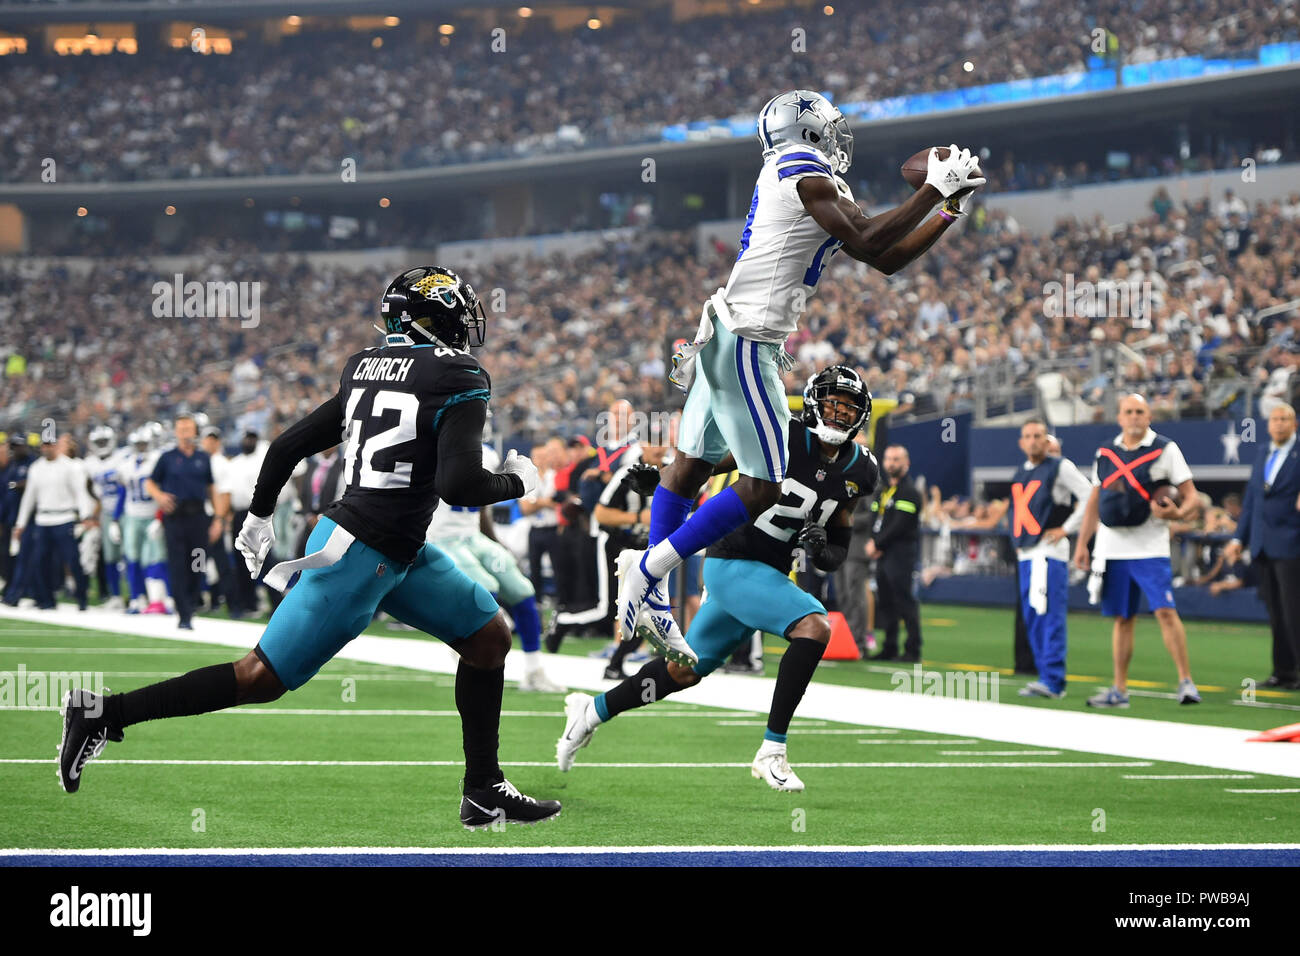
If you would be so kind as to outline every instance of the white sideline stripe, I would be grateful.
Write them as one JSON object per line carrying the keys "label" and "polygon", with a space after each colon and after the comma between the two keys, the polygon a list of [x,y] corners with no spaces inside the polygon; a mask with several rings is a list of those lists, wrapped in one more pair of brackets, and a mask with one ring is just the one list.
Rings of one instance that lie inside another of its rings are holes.
{"label": "white sideline stripe", "polygon": [[1266,708],[1281,709],[1300,711],[1300,705],[1278,703],[1257,701],[1253,702],[1248,702],[1237,700],[1233,700],[1232,704],[1238,706]]}
{"label": "white sideline stripe", "polygon": [[1175,781],[1188,780],[1248,779],[1253,779],[1255,775],[1251,774],[1150,774],[1146,775],[1134,774],[1124,774],[1121,779],[1132,780],[1171,780]]}
{"label": "white sideline stripe", "polygon": [[841,729],[804,729],[800,728],[799,736],[810,735],[855,735],[859,736],[868,735],[891,735],[900,734],[899,730],[891,728],[863,728]]}
{"label": "white sideline stripe", "polygon": [[[716,725],[721,726],[748,727],[766,727],[766,719],[757,720],[718,720]],[[814,727],[824,726],[828,721],[823,720],[807,720],[795,717],[791,722],[791,726]]]}
{"label": "white sideline stripe", "polygon": [[[209,760],[159,759],[98,759],[96,765],[227,766],[326,767],[464,767],[464,760],[429,761],[375,760]],[[809,762],[798,761],[799,768],[836,769],[898,768],[936,768],[945,769],[975,767],[990,768],[1105,768],[1151,766],[1150,762],[1036,762],[1029,763],[988,761],[954,762]],[[595,762],[579,764],[585,768],[618,769],[727,769],[750,768],[751,762]],[[500,767],[555,767],[555,760],[501,762]],[[0,764],[54,764],[53,758],[1,758]]]}
{"label": "white sideline stripe", "polygon": [[862,745],[882,745],[886,746],[901,745],[952,745],[973,744],[981,742],[975,739],[959,739],[936,738],[932,739],[893,739],[887,740],[863,739],[857,742]]}
{"label": "white sideline stripe", "polygon": [[[309,709],[287,708],[258,708],[256,704],[242,708],[234,708],[211,712],[213,716],[327,716],[358,717],[419,717],[460,718],[460,713],[455,710],[394,709],[390,710],[370,709]],[[661,718],[686,717],[714,717],[713,713],[706,711],[670,711],[664,712],[637,710],[624,715]],[[564,715],[559,709],[547,711],[522,711],[502,710],[500,716],[505,717],[558,719]],[[18,706],[0,706],[0,714],[7,712],[61,712],[61,706],[22,705]]]}
{"label": "white sideline stripe", "polygon": [[1236,789],[1230,788],[1225,788],[1225,792],[1241,794],[1293,794],[1300,793],[1300,788],[1257,789],[1247,788]]}
{"label": "white sideline stripe", "polygon": [[308,847],[260,848],[89,848],[67,849],[45,848],[0,848],[0,856],[124,856],[145,854],[199,856],[321,855],[336,856],[361,854],[398,856],[432,854],[461,855],[499,854],[524,856],[558,853],[567,854],[608,855],[709,852],[714,853],[856,853],[867,852],[920,854],[943,853],[1068,852],[1116,853],[1133,852],[1256,850],[1300,850],[1300,844],[1225,844],[1034,844],[946,845],[801,845],[779,846],[711,845],[570,846],[560,847],[499,847],[485,850],[481,847]]}
{"label": "white sideline stripe", "polygon": [[940,756],[979,756],[983,757],[992,756],[1056,756],[1062,754],[1061,750],[1012,750],[1010,751],[941,751]]}
{"label": "white sideline stripe", "polygon": [[[1246,742],[1257,730],[1175,722],[1040,706],[1030,711],[1018,704],[960,700],[815,682],[811,682],[799,707],[799,717],[874,728],[882,727],[937,734],[968,734],[987,741],[1189,765],[1195,767],[1300,779],[1300,765],[1292,746]],[[264,628],[262,624],[195,618],[195,631],[178,634],[171,618],[154,619],[96,610],[81,612],[72,607],[49,611],[22,610],[0,605],[0,619],[101,630],[196,645],[207,644],[248,649],[255,645]],[[424,639],[363,635],[350,642],[336,658],[445,674],[453,673],[452,659],[441,642]],[[763,714],[769,710],[775,679],[719,673],[673,697],[678,702]],[[562,654],[547,657],[546,668],[551,680],[574,689],[605,690],[602,662]],[[506,661],[506,680],[517,681],[523,677],[523,655],[509,654]],[[1171,712],[1180,705],[1168,703]]]}

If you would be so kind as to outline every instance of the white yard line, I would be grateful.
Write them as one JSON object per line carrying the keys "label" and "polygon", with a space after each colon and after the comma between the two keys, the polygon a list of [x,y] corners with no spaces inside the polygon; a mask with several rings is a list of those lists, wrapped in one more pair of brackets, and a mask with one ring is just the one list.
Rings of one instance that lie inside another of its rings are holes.
{"label": "white yard line", "polygon": [[[178,766],[320,767],[464,767],[464,760],[428,761],[377,760],[266,760],[98,759],[95,766],[112,765]],[[1041,761],[1037,762],[975,761],[951,762],[809,762],[797,761],[798,768],[839,769],[889,768],[924,769],[989,768],[1031,768],[1036,769],[1059,768],[1106,768],[1151,766],[1150,762],[1139,761],[1119,762]],[[578,767],[588,769],[737,769],[751,767],[750,762],[578,762]],[[555,761],[502,761],[500,767],[555,767]],[[0,764],[54,764],[53,758],[0,758]]]}
{"label": "white yard line", "polygon": [[1163,780],[1173,781],[1196,780],[1245,779],[1254,779],[1254,774],[1126,774],[1121,777],[1126,780]]}
{"label": "white yard line", "polygon": [[[812,682],[800,705],[800,718],[931,733],[972,735],[990,741],[1146,760],[1175,762],[1198,767],[1300,778],[1300,747],[1246,741],[1258,731],[1084,712],[1080,710],[964,700]],[[0,620],[47,623],[245,649],[255,646],[264,625],[196,618],[194,631],[178,634],[172,617],[134,616],[96,610],[29,611],[0,606]],[[347,645],[337,658],[438,673],[453,673],[453,658],[444,645],[434,640],[363,635]],[[675,696],[675,701],[763,714],[770,704],[774,679],[718,674]],[[545,662],[550,678],[568,687],[601,691],[610,685],[600,677],[602,662],[564,655],[546,655]],[[506,679],[517,681],[524,675],[522,654],[510,654],[506,662]]]}

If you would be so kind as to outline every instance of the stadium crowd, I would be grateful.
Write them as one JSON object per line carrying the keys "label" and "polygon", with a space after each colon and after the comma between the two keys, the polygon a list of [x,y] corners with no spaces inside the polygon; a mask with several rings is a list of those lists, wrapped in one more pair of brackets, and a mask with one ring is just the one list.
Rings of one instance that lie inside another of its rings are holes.
{"label": "stadium crowd", "polygon": [[[1127,9],[1088,10],[1062,0],[1002,6],[931,0],[925,3],[843,7],[827,17],[817,7],[696,20],[684,31],[654,13],[599,29],[557,33],[536,19],[507,30],[505,51],[495,53],[486,32],[467,23],[432,57],[428,43],[405,27],[384,32],[376,48],[369,34],[286,36],[270,56],[260,43],[237,41],[230,56],[202,56],[185,49],[149,57],[118,54],[47,59],[34,56],[0,57],[0,132],[13,157],[0,174],[8,181],[39,181],[46,157],[57,160],[61,182],[338,173],[346,156],[362,170],[400,169],[658,140],[666,124],[721,119],[719,104],[762,103],[774,90],[809,85],[848,103],[1082,70],[1093,55],[1093,30],[1108,30],[1109,55],[1140,62],[1194,53],[1210,56],[1252,53],[1262,44],[1300,38],[1300,7],[1297,3],[1151,0],[1135,14]],[[547,68],[555,61],[572,65],[562,75]]]}

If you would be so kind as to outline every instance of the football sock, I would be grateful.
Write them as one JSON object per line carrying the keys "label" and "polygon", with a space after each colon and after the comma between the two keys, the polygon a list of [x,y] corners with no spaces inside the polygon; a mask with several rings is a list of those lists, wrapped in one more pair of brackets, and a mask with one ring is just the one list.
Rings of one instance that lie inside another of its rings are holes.
{"label": "football sock", "polygon": [[183,675],[129,692],[107,695],[103,702],[105,716],[111,728],[120,730],[137,723],[150,720],[202,714],[235,706],[237,702],[237,684],[234,663],[224,663],[193,670]]}
{"label": "football sock", "polygon": [[710,498],[674,532],[649,550],[642,562],[644,570],[653,578],[662,578],[689,556],[703,549],[751,521],[748,510],[733,486],[729,486],[720,493]]}
{"label": "football sock", "polygon": [[115,562],[109,562],[105,561],[104,569],[107,597],[121,597],[121,577],[118,564]]}
{"label": "football sock", "polygon": [[784,741],[794,712],[802,698],[827,645],[808,638],[793,638],[781,661],[767,726],[766,739]]}
{"label": "football sock", "polygon": [[465,790],[482,789],[505,778],[497,762],[499,724],[504,682],[504,666],[489,670],[472,667],[462,660],[458,666],[455,685],[455,700],[462,724],[463,747],[466,761]]}
{"label": "football sock", "polygon": [[126,561],[126,575],[130,597],[132,601],[145,594],[145,580],[143,570],[138,561]]}
{"label": "football sock", "polygon": [[595,709],[603,722],[622,712],[647,705],[686,687],[675,681],[668,672],[668,662],[662,658],[655,658],[648,662],[634,675],[624,679],[620,684],[595,698]]}
{"label": "football sock", "polygon": [[635,637],[629,641],[620,641],[614,651],[607,666],[621,669],[625,659],[639,647],[642,642],[640,638]]}
{"label": "football sock", "polygon": [[514,621],[516,630],[519,635],[522,648],[526,653],[536,651],[540,648],[541,636],[541,621],[536,602],[535,596],[531,595],[523,600],[509,607],[510,614]]}
{"label": "football sock", "polygon": [[651,504],[651,518],[648,539],[648,547],[652,547],[676,531],[688,518],[693,501],[670,490],[660,484],[655,490]]}

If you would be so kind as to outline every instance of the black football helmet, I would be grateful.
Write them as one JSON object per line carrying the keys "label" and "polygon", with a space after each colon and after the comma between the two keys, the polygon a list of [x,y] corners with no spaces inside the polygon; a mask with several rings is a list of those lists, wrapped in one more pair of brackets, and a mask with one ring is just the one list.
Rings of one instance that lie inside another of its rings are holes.
{"label": "black football helmet", "polygon": [[459,350],[481,346],[484,340],[485,316],[483,306],[469,283],[450,270],[439,266],[423,266],[408,270],[393,280],[386,289],[381,300],[380,311],[385,327],[381,330],[387,335],[405,335],[418,345],[434,342]]}
{"label": "black football helmet", "polygon": [[[852,439],[869,424],[872,408],[872,398],[862,378],[856,370],[844,365],[832,365],[811,376],[808,380],[803,393],[804,401],[801,420],[817,438],[830,444],[841,444]],[[858,413],[854,424],[846,430],[826,422],[822,417],[821,403],[833,394],[853,396]]]}

